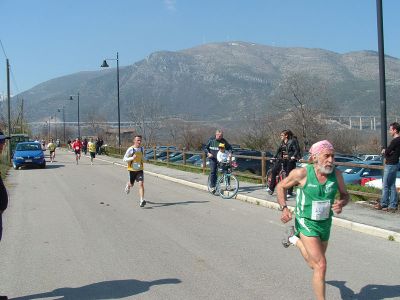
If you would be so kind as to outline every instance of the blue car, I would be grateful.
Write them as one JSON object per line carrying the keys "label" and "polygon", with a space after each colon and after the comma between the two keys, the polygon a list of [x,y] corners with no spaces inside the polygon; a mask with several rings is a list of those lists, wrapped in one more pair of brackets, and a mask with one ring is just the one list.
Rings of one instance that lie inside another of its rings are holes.
{"label": "blue car", "polygon": [[39,142],[21,142],[16,145],[15,151],[13,155],[13,169],[17,169],[23,166],[38,166],[41,168],[46,168],[46,163],[43,151]]}
{"label": "blue car", "polygon": [[348,163],[360,164],[364,166],[357,167],[341,166],[336,167],[343,172],[343,177],[345,184],[353,184],[360,185],[362,178],[372,178],[381,177],[383,170],[381,169],[372,169],[367,167],[372,165],[377,166],[382,166],[382,162],[378,161],[352,161]]}

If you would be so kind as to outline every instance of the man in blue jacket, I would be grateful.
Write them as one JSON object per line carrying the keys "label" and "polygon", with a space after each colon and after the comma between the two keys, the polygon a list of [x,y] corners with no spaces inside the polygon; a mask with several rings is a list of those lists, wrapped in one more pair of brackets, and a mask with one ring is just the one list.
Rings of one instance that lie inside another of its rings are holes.
{"label": "man in blue jacket", "polygon": [[225,150],[231,153],[232,149],[232,148],[230,144],[223,138],[223,132],[221,129],[217,129],[219,130],[216,130],[215,137],[211,137],[208,141],[204,149],[205,152],[209,160],[210,171],[211,181],[210,183],[211,191],[215,193],[215,189],[217,177],[217,164],[218,166],[217,158],[217,154],[219,150],[219,144],[222,144],[221,143],[225,145]]}

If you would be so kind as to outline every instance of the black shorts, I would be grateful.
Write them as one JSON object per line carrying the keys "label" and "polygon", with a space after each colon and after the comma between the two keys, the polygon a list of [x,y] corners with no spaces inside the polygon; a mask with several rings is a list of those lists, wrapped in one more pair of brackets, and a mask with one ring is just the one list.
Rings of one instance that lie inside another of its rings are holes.
{"label": "black shorts", "polygon": [[131,185],[133,185],[136,180],[136,182],[143,181],[144,181],[144,174],[143,170],[139,170],[141,171],[129,171],[129,177]]}
{"label": "black shorts", "polygon": [[90,152],[90,156],[91,158],[95,158],[96,153],[94,152]]}
{"label": "black shorts", "polygon": [[74,150],[75,154],[77,155],[81,153],[81,151],[79,150]]}
{"label": "black shorts", "polygon": [[50,151],[50,154],[52,154],[56,151],[54,150],[55,151]]}

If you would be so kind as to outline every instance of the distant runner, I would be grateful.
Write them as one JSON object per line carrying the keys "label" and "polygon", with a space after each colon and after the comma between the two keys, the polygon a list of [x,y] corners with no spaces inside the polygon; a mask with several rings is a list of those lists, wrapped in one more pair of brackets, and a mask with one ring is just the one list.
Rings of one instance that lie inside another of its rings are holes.
{"label": "distant runner", "polygon": [[50,141],[47,146],[48,151],[49,149],[50,155],[50,159],[51,163],[53,163],[55,158],[55,154],[56,146],[53,139],[50,139]]}
{"label": "distant runner", "polygon": [[[331,143],[325,140],[316,143],[309,149],[313,163],[308,165],[304,168],[298,168],[292,171],[289,176],[279,183],[277,187],[277,197],[282,210],[281,220],[284,224],[292,219],[292,214],[286,204],[287,190],[297,185],[298,187],[296,198],[295,219],[295,231],[292,225],[287,237],[283,242],[283,246],[287,247],[292,244],[298,247],[302,255],[313,271],[313,276],[312,283],[315,295],[318,300],[325,299],[325,279],[327,264],[325,255],[327,248],[331,228],[333,212],[339,214],[344,206],[348,204],[349,198],[343,179],[342,173],[334,168],[334,149]],[[339,189],[340,198],[335,200],[335,195]]]}
{"label": "distant runner", "polygon": [[93,165],[93,161],[95,157],[96,153],[96,145],[93,141],[93,138],[90,138],[90,139],[87,146],[89,151],[91,163],[91,165]]}
{"label": "distant runner", "polygon": [[79,138],[75,138],[77,139],[72,143],[72,148],[75,154],[76,158],[76,164],[78,164],[78,159],[80,159],[81,155],[82,144]]}
{"label": "distant runner", "polygon": [[129,172],[129,180],[126,185],[125,190],[126,194],[129,194],[131,186],[132,187],[135,181],[138,182],[139,188],[140,203],[140,207],[144,207],[146,204],[144,197],[144,181],[143,162],[144,150],[141,146],[142,136],[138,135],[134,137],[132,146],[128,148],[124,156],[123,161],[127,162],[127,169]]}

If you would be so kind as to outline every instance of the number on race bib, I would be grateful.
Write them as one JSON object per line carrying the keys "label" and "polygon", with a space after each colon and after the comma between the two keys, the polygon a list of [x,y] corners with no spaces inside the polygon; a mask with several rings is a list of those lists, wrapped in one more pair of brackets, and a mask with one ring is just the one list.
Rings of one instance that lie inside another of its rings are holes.
{"label": "number on race bib", "polygon": [[319,220],[325,220],[329,218],[330,211],[331,207],[331,203],[330,200],[322,200],[320,201],[312,201],[312,210],[311,219],[314,220],[318,221]]}

